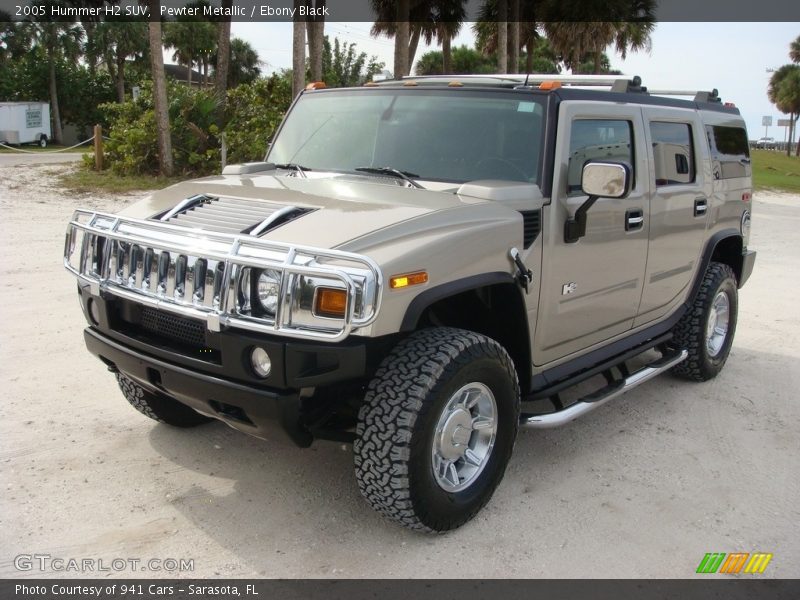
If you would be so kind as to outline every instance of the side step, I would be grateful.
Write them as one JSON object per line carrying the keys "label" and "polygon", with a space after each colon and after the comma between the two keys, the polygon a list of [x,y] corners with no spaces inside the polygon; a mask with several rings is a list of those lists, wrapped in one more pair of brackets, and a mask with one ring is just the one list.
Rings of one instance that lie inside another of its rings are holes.
{"label": "side step", "polygon": [[520,427],[529,428],[555,428],[566,424],[597,408],[612,399],[630,390],[678,364],[687,358],[689,352],[684,349],[677,353],[662,357],[623,379],[618,380],[601,389],[583,398],[563,409],[552,413],[537,415],[521,414]]}

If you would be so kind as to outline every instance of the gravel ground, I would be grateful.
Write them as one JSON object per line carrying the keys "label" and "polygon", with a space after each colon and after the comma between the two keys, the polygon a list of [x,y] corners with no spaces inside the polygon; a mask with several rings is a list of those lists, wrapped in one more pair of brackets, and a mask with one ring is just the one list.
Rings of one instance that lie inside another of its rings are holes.
{"label": "gravel ground", "polygon": [[[753,276],[742,292],[739,328],[731,357],[721,377],[704,384],[690,384],[663,375],[561,430],[522,432],[505,478],[489,506],[470,524],[445,536],[419,536],[384,521],[361,500],[353,477],[351,449],[324,441],[304,450],[251,438],[216,423],[193,430],[175,430],[140,416],[122,398],[110,373],[82,347],[84,321],[76,300],[74,281],[61,267],[64,227],[73,209],[79,206],[114,211],[141,196],[134,194],[112,200],[66,194],[54,183],[54,175],[69,166],[0,167],[0,230],[4,246],[0,262],[0,301],[4,307],[0,355],[3,401],[0,407],[0,577],[80,576],[73,572],[16,572],[12,559],[19,554],[49,554],[57,558],[194,559],[194,571],[169,575],[212,577],[688,577],[706,552],[765,551],[775,555],[764,576],[800,577],[800,405],[800,357],[799,280],[792,276],[800,262],[800,197],[782,194],[756,194],[751,245],[760,251]],[[159,574],[127,569],[109,576],[155,576]]]}

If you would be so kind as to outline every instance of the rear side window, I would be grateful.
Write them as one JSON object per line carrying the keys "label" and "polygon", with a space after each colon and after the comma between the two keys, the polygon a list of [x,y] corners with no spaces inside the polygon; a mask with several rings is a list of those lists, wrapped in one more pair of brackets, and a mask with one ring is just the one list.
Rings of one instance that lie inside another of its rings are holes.
{"label": "rear side window", "polygon": [[581,177],[584,164],[590,160],[596,160],[622,162],[630,167],[635,182],[633,154],[632,122],[623,120],[587,119],[574,121],[571,127],[567,192],[569,196],[577,196],[582,195],[581,186]]}
{"label": "rear side window", "polygon": [[653,146],[655,178],[656,187],[693,183],[695,179],[695,160],[692,139],[692,132],[690,124],[665,122],[650,122],[650,128]]}
{"label": "rear side window", "polygon": [[714,179],[726,179],[751,176],[751,172],[749,147],[745,128],[725,126],[707,126],[706,129],[712,160]]}

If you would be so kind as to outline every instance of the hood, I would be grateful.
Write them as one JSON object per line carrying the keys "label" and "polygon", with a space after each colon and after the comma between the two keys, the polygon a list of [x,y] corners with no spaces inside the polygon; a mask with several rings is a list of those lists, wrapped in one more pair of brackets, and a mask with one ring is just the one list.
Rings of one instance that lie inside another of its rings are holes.
{"label": "hood", "polygon": [[[266,175],[242,176],[224,175],[184,182],[160,191],[123,211],[123,215],[144,219],[167,213],[188,198],[200,195],[243,207],[235,226],[244,229],[255,226],[267,216],[286,207],[300,208],[259,236],[263,239],[326,248],[336,248],[350,241],[394,225],[440,211],[486,203],[484,199],[457,195],[454,188],[438,191],[401,186],[393,179],[383,181],[360,176],[337,176],[304,179],[299,177]],[[201,216],[204,206],[186,209],[186,215],[194,211],[194,217],[181,222],[179,213],[174,223],[216,231],[230,231],[229,224],[214,219],[214,209]]]}

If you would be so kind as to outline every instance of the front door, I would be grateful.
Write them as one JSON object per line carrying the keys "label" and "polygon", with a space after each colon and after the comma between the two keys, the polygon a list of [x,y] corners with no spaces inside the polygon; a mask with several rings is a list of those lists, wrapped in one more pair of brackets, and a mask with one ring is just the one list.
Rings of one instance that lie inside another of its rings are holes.
{"label": "front door", "polygon": [[[631,329],[639,307],[647,259],[649,223],[649,178],[641,107],[622,105],[575,103],[567,101],[560,104],[552,201],[544,210],[543,263],[538,317],[534,339],[534,364],[542,365],[588,348]],[[625,199],[599,198],[588,212],[586,235],[573,243],[564,242],[564,223],[588,197],[581,192],[581,172],[585,162],[593,159],[628,163],[633,179],[631,194]]]}

